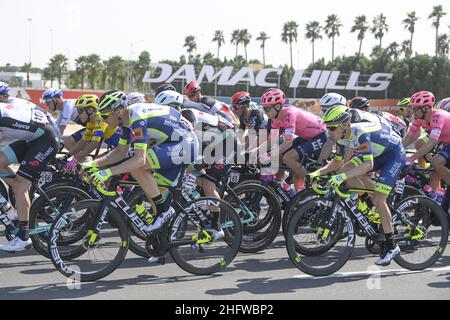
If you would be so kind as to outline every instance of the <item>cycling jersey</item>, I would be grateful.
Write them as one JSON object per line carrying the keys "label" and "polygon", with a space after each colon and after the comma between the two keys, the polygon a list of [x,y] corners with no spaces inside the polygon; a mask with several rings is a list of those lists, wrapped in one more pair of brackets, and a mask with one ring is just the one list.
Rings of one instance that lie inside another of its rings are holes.
{"label": "cycling jersey", "polygon": [[0,131],[11,138],[28,142],[35,140],[44,134],[44,129],[48,124],[48,120],[44,113],[36,108],[31,104],[26,103],[19,101],[12,104],[0,103]]}
{"label": "cycling jersey", "polygon": [[284,107],[281,112],[281,119],[273,119],[271,122],[271,129],[284,129],[284,139],[294,139],[295,136],[301,137],[305,140],[309,140],[317,136],[326,131],[326,128],[321,119],[317,116],[309,112],[295,107],[292,106],[288,107]]}
{"label": "cycling jersey", "polygon": [[407,124],[401,119],[387,112],[383,112],[375,111],[374,113],[382,118],[387,120],[396,133],[397,133],[402,137],[406,134]]}
{"label": "cycling jersey", "polygon": [[75,109],[75,104],[76,100],[74,99],[65,99],[63,103],[63,111],[57,110],[57,120],[56,122],[58,126],[67,126],[70,120],[71,121],[77,122],[78,118],[78,112],[76,108]]}
{"label": "cycling jersey", "polygon": [[53,130],[55,137],[58,141],[61,139],[61,133],[59,128],[57,125],[55,120],[51,114],[51,113],[39,106],[27,100],[19,98],[13,97],[9,97],[7,101],[7,103],[11,104],[18,103],[25,103],[30,105],[35,108],[36,108],[41,111],[45,114],[49,123]]}
{"label": "cycling jersey", "polygon": [[248,117],[242,116],[239,119],[239,123],[240,123],[239,127],[241,130],[250,129],[256,130],[256,134],[261,129],[267,129],[268,127],[268,118],[264,111],[258,108],[259,107],[255,104],[250,104],[250,108]]}
{"label": "cycling jersey", "polygon": [[368,112],[356,109],[349,109],[352,116],[350,120],[351,123],[367,122],[376,123],[381,122],[392,127],[396,133],[400,135],[400,136],[404,136],[404,132],[406,129],[406,125],[404,121],[399,118],[394,116],[389,113],[385,112],[377,112],[379,111],[372,112]]}
{"label": "cycling jersey", "polygon": [[222,116],[235,125],[239,125],[239,121],[231,109],[228,105],[220,101],[211,98],[206,96],[203,96],[200,100],[200,102],[209,107],[212,112],[220,114]]}
{"label": "cycling jersey", "polygon": [[82,140],[89,142],[102,142],[102,138],[106,144],[113,146],[117,146],[120,138],[120,128],[118,127],[114,128],[110,128],[106,122],[102,119],[100,115],[97,115],[94,122],[87,123],[86,128],[83,133]]}
{"label": "cycling jersey", "polygon": [[425,131],[429,134],[429,138],[440,141],[446,144],[450,144],[450,113],[444,110],[437,109],[433,109],[431,115],[430,123],[428,123],[423,119],[414,119],[410,128],[407,135],[412,135],[416,140],[420,134],[420,128],[424,128]]}
{"label": "cycling jersey", "polygon": [[389,126],[383,123],[373,123],[363,122],[350,125],[351,133],[349,139],[342,139],[337,142],[336,157],[337,160],[342,160],[345,154],[345,147],[350,148],[353,152],[354,157],[351,162],[358,166],[365,160],[373,160],[374,166],[373,171],[381,171],[379,179],[376,185],[376,191],[389,194],[405,164],[406,154],[401,142],[400,136]]}
{"label": "cycling jersey", "polygon": [[123,127],[119,144],[124,145],[130,145],[134,140],[134,149],[147,151],[147,159],[153,171],[156,179],[160,185],[169,185],[174,186],[179,177],[181,170],[183,164],[193,163],[196,159],[198,155],[198,141],[196,137],[191,124],[177,111],[170,107],[147,103],[139,103],[129,106],[129,123]]}

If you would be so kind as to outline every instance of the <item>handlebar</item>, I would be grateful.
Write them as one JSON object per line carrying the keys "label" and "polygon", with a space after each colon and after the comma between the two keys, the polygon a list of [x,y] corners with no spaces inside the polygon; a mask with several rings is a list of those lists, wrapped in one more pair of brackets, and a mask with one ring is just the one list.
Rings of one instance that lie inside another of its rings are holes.
{"label": "handlebar", "polygon": [[97,184],[93,183],[93,180],[92,182],[89,175],[87,172],[83,171],[80,164],[79,165],[78,163],[77,168],[81,175],[81,179],[87,183],[89,184],[93,184],[95,188],[99,191],[99,193],[105,196],[111,197],[115,197],[117,194],[117,192],[115,191],[109,191],[104,188],[104,184],[101,183]]}

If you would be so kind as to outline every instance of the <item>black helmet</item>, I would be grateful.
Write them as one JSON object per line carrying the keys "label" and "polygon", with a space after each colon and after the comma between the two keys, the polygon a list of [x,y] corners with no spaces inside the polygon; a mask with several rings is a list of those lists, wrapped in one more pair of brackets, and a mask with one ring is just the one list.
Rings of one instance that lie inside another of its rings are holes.
{"label": "black helmet", "polygon": [[162,84],[156,89],[155,93],[155,97],[159,95],[158,94],[164,91],[176,91],[176,89],[173,85],[169,84]]}
{"label": "black helmet", "polygon": [[366,110],[370,107],[370,103],[368,99],[364,97],[354,97],[350,102],[349,107],[353,109]]}

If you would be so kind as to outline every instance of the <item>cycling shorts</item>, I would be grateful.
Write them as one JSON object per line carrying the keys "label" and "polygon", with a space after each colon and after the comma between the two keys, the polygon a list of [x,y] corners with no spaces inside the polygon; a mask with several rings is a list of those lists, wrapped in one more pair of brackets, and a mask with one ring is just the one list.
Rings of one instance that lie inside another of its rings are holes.
{"label": "cycling shorts", "polygon": [[437,154],[441,156],[445,159],[446,162],[446,166],[449,170],[450,168],[450,145],[444,145],[443,147]]}
{"label": "cycling shorts", "polygon": [[44,129],[45,133],[42,136],[28,143],[20,140],[13,143],[3,148],[2,151],[9,160],[11,164],[20,163],[20,166],[17,172],[18,175],[32,182],[41,175],[39,174],[46,169],[48,162],[54,158],[58,150],[58,146],[52,128],[47,127]]}
{"label": "cycling shorts", "polygon": [[156,146],[147,150],[147,159],[152,169],[155,178],[156,178],[158,185],[163,186],[176,186],[179,176],[184,165],[186,165],[194,163],[199,154],[198,140],[193,132],[188,137],[184,137],[182,142],[167,142]]}
{"label": "cycling shorts", "polygon": [[[380,156],[373,159],[374,165],[373,171],[380,171],[380,175],[378,180],[376,184],[376,191],[386,194],[389,194],[396,183],[396,181],[405,165],[406,161],[406,154],[405,150],[401,144],[391,150],[385,154]],[[359,155],[353,158],[357,160],[352,160],[353,163],[362,163],[364,160],[362,155]]]}
{"label": "cycling shorts", "polygon": [[298,137],[293,141],[293,146],[288,150],[294,150],[298,153],[299,157],[299,161],[303,166],[307,163],[303,163],[305,155],[312,160],[316,160],[318,159],[323,148],[328,139],[326,132],[323,132],[308,141],[302,138]]}

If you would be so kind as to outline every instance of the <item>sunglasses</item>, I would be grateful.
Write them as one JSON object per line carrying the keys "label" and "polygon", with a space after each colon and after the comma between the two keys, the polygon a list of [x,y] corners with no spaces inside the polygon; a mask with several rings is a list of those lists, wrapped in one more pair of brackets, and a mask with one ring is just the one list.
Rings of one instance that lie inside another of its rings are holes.
{"label": "sunglasses", "polygon": [[335,126],[326,127],[328,128],[326,129],[332,132],[334,131],[339,127],[341,126],[339,125]]}
{"label": "sunglasses", "polygon": [[108,119],[109,115],[101,115],[101,118],[104,120]]}
{"label": "sunglasses", "polygon": [[271,106],[263,106],[263,110],[267,113],[268,112],[270,112],[273,107]]}

